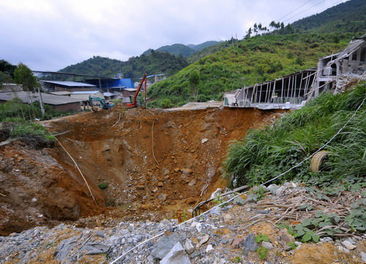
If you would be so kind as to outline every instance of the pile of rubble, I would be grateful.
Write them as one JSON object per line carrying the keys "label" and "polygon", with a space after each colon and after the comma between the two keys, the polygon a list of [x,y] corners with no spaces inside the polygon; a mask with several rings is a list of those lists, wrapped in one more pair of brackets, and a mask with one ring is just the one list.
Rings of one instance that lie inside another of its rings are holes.
{"label": "pile of rubble", "polygon": [[[287,183],[282,186],[271,185],[264,193],[256,189],[238,196],[229,196],[225,199],[233,198],[231,202],[223,206],[216,206],[207,214],[196,217],[180,225],[175,220],[164,220],[160,222],[122,222],[113,227],[83,228],[62,224],[50,229],[46,227],[38,227],[19,233],[14,233],[6,237],[0,237],[0,263],[98,263],[205,263],[296,263],[325,263],[366,263],[366,235],[344,232],[344,236],[323,236],[318,243],[303,243],[296,240],[280,223],[297,224],[314,215],[315,211],[343,213],[340,208],[348,211],[359,193],[343,192],[335,197],[322,198],[319,192],[314,192],[305,187],[292,183]],[[216,192],[217,198],[212,204],[222,202],[223,198]],[[303,210],[304,204],[310,206]]]}

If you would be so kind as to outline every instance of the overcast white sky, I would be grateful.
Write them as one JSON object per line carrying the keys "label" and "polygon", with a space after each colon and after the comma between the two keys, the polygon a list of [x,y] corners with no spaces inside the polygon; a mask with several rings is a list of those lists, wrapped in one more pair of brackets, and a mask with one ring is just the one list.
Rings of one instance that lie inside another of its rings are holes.
{"label": "overcast white sky", "polygon": [[287,23],[322,11],[346,0],[0,0],[0,59],[4,59],[14,64],[22,62],[36,70],[58,70],[64,67],[81,61],[96,55],[125,60],[132,56],[137,56],[147,49],[175,43],[196,44],[209,40],[224,40],[235,36],[242,38],[246,30],[256,22],[267,24],[273,20],[280,20]]}

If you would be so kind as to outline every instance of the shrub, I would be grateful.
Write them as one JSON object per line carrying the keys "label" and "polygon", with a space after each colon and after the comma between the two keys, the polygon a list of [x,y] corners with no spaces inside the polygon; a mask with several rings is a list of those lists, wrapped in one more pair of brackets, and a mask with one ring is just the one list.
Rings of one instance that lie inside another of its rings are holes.
{"label": "shrub", "polygon": [[101,183],[97,186],[102,190],[109,188],[108,187],[108,183]]}
{"label": "shrub", "polygon": [[[311,102],[301,109],[286,114],[273,125],[262,130],[251,130],[245,138],[231,145],[225,163],[226,173],[232,178],[232,185],[237,186],[246,184],[255,185],[270,179],[285,171],[297,164],[322,146],[345,124],[366,96],[366,84],[361,84],[352,91],[338,95],[324,94]],[[366,103],[339,135],[325,149],[331,152],[325,164],[330,170],[312,174],[309,170],[309,161],[305,162],[277,181],[282,181],[295,179],[317,185],[324,186],[339,181],[347,181],[354,182],[361,181],[366,174],[365,150],[366,140]]]}
{"label": "shrub", "polygon": [[162,108],[169,108],[173,106],[172,102],[169,98],[165,98],[161,100],[160,105]]}
{"label": "shrub", "polygon": [[37,136],[42,138],[48,141],[54,141],[55,138],[41,125],[39,124],[27,121],[23,121],[23,122],[16,122],[10,134],[13,137],[26,137]]}

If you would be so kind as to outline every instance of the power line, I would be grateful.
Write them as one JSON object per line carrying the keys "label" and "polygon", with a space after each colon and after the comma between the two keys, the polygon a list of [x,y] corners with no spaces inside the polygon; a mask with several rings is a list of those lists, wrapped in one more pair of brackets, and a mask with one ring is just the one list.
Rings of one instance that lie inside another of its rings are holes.
{"label": "power line", "polygon": [[[306,9],[301,11],[302,10],[298,10],[296,13],[295,11],[296,14],[284,20],[284,22],[288,22],[292,19],[296,17],[298,14],[298,11],[304,12],[305,12],[315,7],[323,2],[323,0],[321,0],[317,2],[313,5]],[[343,0],[339,1],[340,0],[337,0],[337,3],[332,6],[334,6],[340,4],[342,1],[343,3]]]}
{"label": "power line", "polygon": [[[296,165],[292,167],[284,172],[261,184],[264,185],[274,181],[296,168],[300,166],[305,162],[311,158],[317,153],[323,149],[331,143],[343,130],[352,120],[365,103],[366,97],[365,97],[357,108],[346,122],[328,141],[321,147],[316,151],[300,162]],[[165,231],[160,233],[141,242],[135,246],[126,251],[121,255],[109,263],[111,264],[115,264],[117,261],[122,260],[131,252],[137,249],[142,246],[148,242],[153,240],[164,235]],[[233,197],[226,201],[215,206],[203,213],[186,221],[181,223],[174,226],[173,229],[175,229],[196,219],[210,213],[214,210],[230,202],[241,195],[241,192]]]}
{"label": "power line", "polygon": [[285,15],[278,19],[276,20],[280,22],[284,19],[289,15],[290,15],[295,12],[296,12],[300,9],[305,6],[309,3],[315,0],[311,0],[307,2],[306,2],[300,6],[291,11]]}
{"label": "power line", "polygon": [[[315,0],[310,0],[299,6],[295,9],[291,11],[275,21],[281,22],[285,23],[290,21],[290,20],[294,18],[301,13],[309,10],[322,3],[322,0],[319,1]],[[344,2],[344,0],[336,0],[339,2],[337,2],[332,6],[335,6],[339,4]],[[314,4],[307,8],[305,7],[309,4]],[[305,10],[302,8],[306,8]]]}
{"label": "power line", "polygon": [[296,10],[293,14],[293,15],[285,19],[284,22],[288,22],[292,19],[299,15],[301,13],[303,13],[313,8],[323,2],[323,0],[318,0],[318,1],[311,3],[314,4],[304,10]]}

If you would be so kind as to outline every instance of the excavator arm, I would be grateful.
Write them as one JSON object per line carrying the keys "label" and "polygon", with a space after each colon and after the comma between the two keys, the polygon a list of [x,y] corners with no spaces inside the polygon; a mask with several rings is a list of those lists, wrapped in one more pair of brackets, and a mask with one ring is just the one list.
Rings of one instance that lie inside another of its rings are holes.
{"label": "excavator arm", "polygon": [[145,73],[139,84],[139,85],[135,93],[133,98],[133,102],[131,104],[127,104],[127,107],[137,107],[137,98],[143,86],[147,79],[147,74]]}

